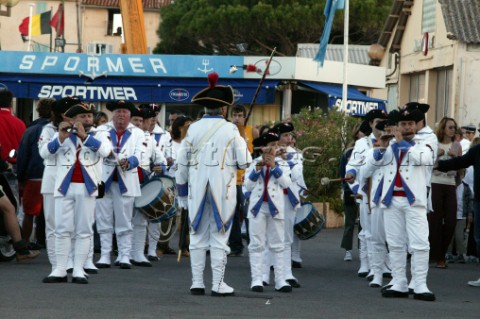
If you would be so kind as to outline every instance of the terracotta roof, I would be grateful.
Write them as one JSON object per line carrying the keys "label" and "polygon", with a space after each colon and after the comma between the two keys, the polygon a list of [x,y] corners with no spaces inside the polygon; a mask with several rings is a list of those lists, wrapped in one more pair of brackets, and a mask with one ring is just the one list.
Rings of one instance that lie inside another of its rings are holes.
{"label": "terracotta roof", "polygon": [[478,18],[480,15],[480,2],[477,0],[440,0],[443,15],[449,39],[462,41],[466,43],[480,43],[480,25],[478,22]]}
{"label": "terracotta roof", "polygon": [[[82,0],[82,5],[89,6],[105,7],[112,8],[119,8],[119,0]],[[142,0],[143,4],[143,8],[147,10],[158,9],[159,9],[172,3],[174,1],[172,0]]]}

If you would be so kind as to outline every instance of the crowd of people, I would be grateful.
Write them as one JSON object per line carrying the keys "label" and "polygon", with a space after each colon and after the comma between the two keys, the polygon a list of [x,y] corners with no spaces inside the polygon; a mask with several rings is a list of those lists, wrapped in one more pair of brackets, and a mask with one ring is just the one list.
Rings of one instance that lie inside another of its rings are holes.
{"label": "crowd of people", "polygon": [[[293,125],[288,122],[265,128],[261,135],[256,127],[246,124],[247,110],[243,105],[234,105],[233,89],[228,86],[213,85],[194,95],[192,102],[204,107],[204,114],[197,121],[176,111],[170,114],[168,132],[157,123],[159,108],[156,104],[135,105],[127,101],[110,101],[105,105],[112,115],[95,111],[93,105],[74,97],[66,97],[58,100],[40,99],[37,105],[38,118],[26,129],[22,121],[14,117],[10,109],[13,96],[9,90],[0,91],[2,110],[9,119],[4,122],[16,126],[1,125],[10,134],[1,135],[2,158],[7,158],[6,149],[17,149],[19,155],[5,163],[4,171],[13,169],[17,172],[19,196],[15,202],[21,204],[23,211],[22,234],[17,221],[16,208],[8,197],[1,193],[0,202],[7,230],[13,239],[18,262],[37,258],[40,249],[45,247],[52,269],[43,279],[44,283],[66,283],[71,273],[71,283],[88,284],[90,274],[98,273],[98,268],[109,268],[113,265],[129,270],[133,266],[151,267],[161,254],[175,253],[168,245],[168,240],[160,240],[162,229],[159,224],[136,200],[145,196],[149,183],[159,179],[163,182],[156,185],[169,194],[160,200],[166,206],[173,188],[177,196],[171,204],[179,217],[181,255],[190,257],[192,274],[191,294],[205,294],[203,278],[207,251],[211,256],[212,278],[211,295],[233,295],[235,290],[223,281],[227,257],[244,256],[242,226],[247,225],[247,238],[252,277],[251,290],[260,293],[270,282],[270,266],[274,267],[275,281],[274,288],[280,292],[290,292],[301,285],[292,273],[292,254],[295,259],[294,266],[301,267],[300,248],[294,229],[295,212],[300,206],[301,195],[305,189],[301,154],[294,148]],[[98,234],[100,258],[94,261],[94,234]],[[159,216],[170,221],[177,216]],[[117,254],[115,261],[111,259],[115,250]]]}
{"label": "crowd of people", "polygon": [[[344,152],[340,164],[340,176],[346,180],[343,184],[345,227],[341,246],[345,251],[344,261],[352,261],[353,234],[357,218],[359,218],[359,253],[360,267],[357,275],[368,278],[370,287],[381,288],[382,297],[393,298],[404,298],[412,294],[417,300],[434,301],[436,296],[427,287],[427,274],[430,265],[445,270],[450,262],[464,263],[468,260],[478,261],[480,242],[480,217],[477,202],[479,180],[476,173],[478,148],[475,141],[476,127],[472,125],[459,126],[453,118],[444,117],[436,126],[434,131],[426,123],[425,115],[430,107],[426,104],[411,102],[387,114],[379,110],[373,110],[366,114],[364,120],[353,128],[352,136],[353,142]],[[406,267],[409,259],[411,277],[408,281]],[[480,280],[467,282],[471,286],[480,286]],[[383,283],[384,277],[391,278],[388,284]],[[469,234],[475,241],[468,241]]]}
{"label": "crowd of people", "polygon": [[[211,294],[215,296],[232,296],[235,290],[224,281],[227,258],[244,256],[242,228],[246,228],[251,277],[251,290],[260,293],[270,285],[271,267],[274,274],[273,286],[276,291],[288,293],[301,286],[291,268],[301,267],[300,242],[294,232],[295,217],[307,190],[303,176],[303,160],[301,152],[295,148],[294,126],[288,121],[258,128],[247,124],[248,114],[244,106],[235,104],[232,87],[217,85],[213,79],[211,85],[194,96],[191,101],[204,109],[204,114],[195,120],[177,111],[169,115],[169,130],[162,128],[157,121],[160,108],[155,104],[136,105],[127,101],[110,101],[105,104],[112,116],[96,111],[92,105],[75,97],[40,100],[37,105],[38,118],[27,127],[11,114],[12,92],[0,90],[0,134],[2,171],[16,171],[19,193],[13,198],[0,188],[0,205],[6,230],[12,238],[17,260],[21,262],[36,258],[45,245],[52,272],[43,278],[44,283],[66,283],[70,272],[72,283],[85,284],[101,268],[151,267],[161,254],[175,254],[165,237],[162,221],[177,219],[161,209],[171,205],[180,222],[180,254],[190,258],[192,276],[191,295],[205,295],[204,272],[208,251],[211,259],[212,279]],[[479,159],[480,154],[475,126],[459,127],[454,119],[444,117],[433,131],[426,123],[425,116],[429,105],[412,102],[388,114],[379,110],[371,110],[352,132],[353,143],[345,151],[341,159],[340,176],[344,178],[343,191],[345,230],[341,245],[345,252],[344,261],[352,261],[353,236],[356,220],[360,218],[358,275],[370,279],[369,287],[379,287],[386,298],[408,297],[411,293],[417,300],[434,301],[436,295],[426,286],[429,263],[444,270],[450,262],[466,262],[471,255],[480,256]],[[140,204],[152,188],[162,205],[153,204],[153,216]],[[16,215],[16,203],[21,203],[24,215],[21,232]],[[99,235],[99,260],[94,260],[94,233]],[[477,246],[467,245],[463,234],[469,231]],[[30,242],[34,226],[38,242]],[[407,278],[407,260],[410,260],[411,278]],[[480,287],[480,279],[467,284]],[[390,282],[384,286],[383,277],[391,277]],[[16,157],[9,154],[11,149],[18,150]],[[155,181],[156,188],[146,186]]]}

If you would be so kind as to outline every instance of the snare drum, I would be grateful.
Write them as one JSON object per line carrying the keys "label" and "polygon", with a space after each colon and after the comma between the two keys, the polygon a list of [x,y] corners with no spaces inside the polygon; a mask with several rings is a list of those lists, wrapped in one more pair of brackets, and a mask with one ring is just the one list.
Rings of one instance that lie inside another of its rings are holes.
{"label": "snare drum", "polygon": [[301,240],[306,240],[311,238],[315,236],[323,227],[325,223],[324,217],[310,202],[302,203],[301,207],[297,210],[296,215],[294,229],[295,233],[299,238]]}
{"label": "snare drum", "polygon": [[147,217],[150,222],[156,223],[168,220],[176,215],[176,191],[174,179],[166,176],[161,177],[155,177],[150,180],[141,187],[141,191],[142,195],[140,197],[136,197],[134,204],[137,209]]}

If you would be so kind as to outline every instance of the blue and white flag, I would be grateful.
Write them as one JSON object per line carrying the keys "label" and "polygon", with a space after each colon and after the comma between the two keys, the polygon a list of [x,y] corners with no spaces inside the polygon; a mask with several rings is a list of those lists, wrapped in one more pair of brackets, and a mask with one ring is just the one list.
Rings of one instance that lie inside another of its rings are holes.
{"label": "blue and white flag", "polygon": [[327,47],[333,22],[334,17],[337,9],[338,10],[344,9],[345,0],[327,0],[324,11],[324,14],[326,18],[324,29],[322,35],[320,39],[320,44],[319,49],[315,57],[314,56],[314,61],[320,62],[320,66],[323,66]]}

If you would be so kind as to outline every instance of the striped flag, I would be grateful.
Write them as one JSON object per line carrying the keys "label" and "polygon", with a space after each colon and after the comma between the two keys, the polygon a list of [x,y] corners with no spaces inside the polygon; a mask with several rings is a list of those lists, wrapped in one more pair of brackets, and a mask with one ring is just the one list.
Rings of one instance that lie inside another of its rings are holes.
{"label": "striped flag", "polygon": [[[51,17],[51,11],[47,11],[40,14],[33,15],[32,17],[31,36],[36,36],[44,34],[51,34],[51,27],[50,23]],[[29,36],[29,23],[30,17],[25,17],[19,27],[19,30],[22,36]]]}
{"label": "striped flag", "polygon": [[326,18],[325,23],[324,29],[322,35],[320,39],[320,44],[319,49],[315,57],[314,56],[314,61],[320,62],[320,65],[323,66],[327,47],[333,22],[334,17],[337,10],[344,9],[345,4],[344,0],[327,0],[324,10],[324,14]]}

